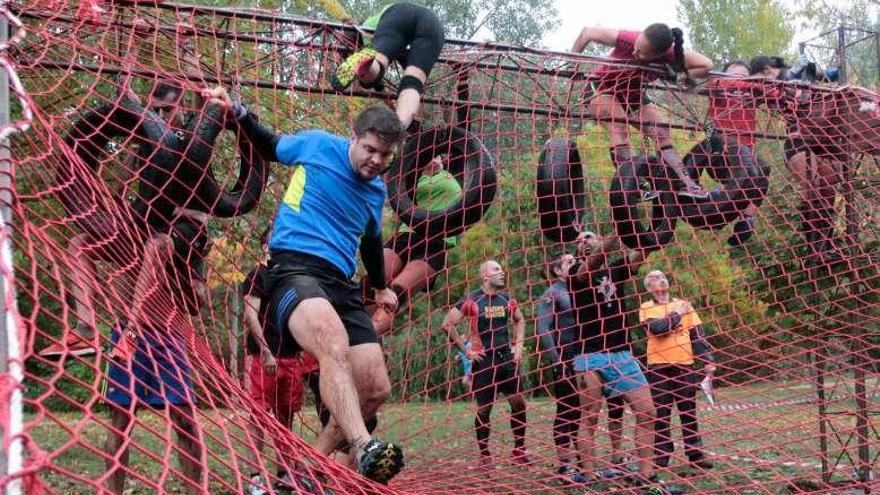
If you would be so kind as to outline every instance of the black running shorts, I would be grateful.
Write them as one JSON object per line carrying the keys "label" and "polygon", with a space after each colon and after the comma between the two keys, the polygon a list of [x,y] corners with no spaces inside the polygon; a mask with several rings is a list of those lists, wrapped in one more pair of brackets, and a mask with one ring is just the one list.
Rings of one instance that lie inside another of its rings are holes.
{"label": "black running shorts", "polygon": [[379,342],[370,318],[365,311],[360,284],[355,283],[348,279],[334,266],[325,260],[305,254],[285,251],[272,253],[269,263],[270,308],[268,314],[274,320],[276,331],[282,333],[278,337],[284,351],[294,353],[301,349],[298,343],[293,339],[287,326],[288,319],[301,301],[313,298],[321,298],[327,300],[333,307],[340,318],[348,334],[350,346]]}
{"label": "black running shorts", "polygon": [[521,393],[523,389],[522,379],[518,365],[513,359],[512,352],[508,349],[488,351],[482,361],[473,363],[473,379],[472,388],[475,400],[479,404],[487,404],[493,402],[499,393],[510,395]]}

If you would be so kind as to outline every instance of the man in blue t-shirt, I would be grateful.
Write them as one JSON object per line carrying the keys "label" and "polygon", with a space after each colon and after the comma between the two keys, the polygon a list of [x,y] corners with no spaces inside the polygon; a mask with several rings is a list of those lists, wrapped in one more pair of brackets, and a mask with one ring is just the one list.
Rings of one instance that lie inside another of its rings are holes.
{"label": "man in blue t-shirt", "polygon": [[350,139],[317,130],[299,132],[293,135],[278,135],[261,125],[241,102],[232,102],[223,87],[205,91],[205,96],[229,109],[244,134],[264,159],[295,167],[294,173],[277,212],[269,242],[270,300],[271,315],[277,328],[287,330],[294,338],[290,343],[314,356],[319,361],[321,397],[333,418],[316,439],[316,448],[328,455],[344,442],[352,446],[358,471],[372,480],[385,483],[403,468],[403,453],[397,445],[372,439],[363,419],[372,417],[389,395],[391,386],[376,333],[364,307],[360,285],[351,280],[357,269],[356,256],[359,250],[378,304],[393,312],[398,304],[396,294],[385,285],[381,226],[386,190],[380,175],[385,171],[404,134],[397,116],[385,106],[368,107],[356,117]]}

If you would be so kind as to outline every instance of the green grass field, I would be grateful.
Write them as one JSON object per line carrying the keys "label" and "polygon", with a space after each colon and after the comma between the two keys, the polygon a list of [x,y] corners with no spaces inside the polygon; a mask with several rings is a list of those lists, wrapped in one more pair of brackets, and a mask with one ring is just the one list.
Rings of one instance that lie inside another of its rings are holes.
{"label": "green grass field", "polygon": [[[702,473],[683,466],[680,457],[662,478],[690,493],[716,493],[747,494],[790,493],[788,480],[821,480],[817,406],[811,400],[813,391],[809,384],[792,385],[772,384],[718,390],[718,404],[724,408],[752,403],[753,408],[733,410],[701,410],[701,425],[706,449],[713,453],[717,469]],[[551,432],[554,405],[547,399],[530,400],[528,446],[540,462],[526,468],[511,465],[506,459],[512,441],[507,423],[507,405],[503,402],[495,407],[492,442],[498,465],[491,477],[473,468],[476,448],[472,430],[472,403],[463,401],[447,403],[431,402],[387,405],[381,417],[380,436],[401,442],[407,451],[408,467],[393,486],[414,493],[521,493],[525,494],[584,493],[584,488],[564,487],[551,477],[554,455]],[[106,430],[107,413],[101,408],[99,413],[85,420],[81,414],[28,415],[29,433],[40,448],[51,454],[49,467],[41,472],[42,479],[53,491],[66,494],[95,493],[94,485],[107,470],[99,453]],[[162,466],[178,466],[172,450],[170,427],[161,417],[143,410],[139,417],[141,424],[133,430],[131,464],[141,479],[129,479],[126,493],[141,494],[160,492],[183,493],[183,485]],[[212,493],[237,493],[238,482],[232,474],[233,451],[246,452],[239,418],[227,411],[212,411],[201,416],[208,448]],[[832,414],[831,421],[838,433],[829,439],[829,449],[842,457],[835,481],[852,479],[856,439],[846,440],[856,420],[849,414]],[[310,441],[317,421],[308,406],[294,432]],[[878,418],[873,416],[869,425],[872,429],[871,453],[876,471],[878,450]],[[838,400],[831,403],[833,412],[855,409],[851,400]],[[600,434],[600,453],[607,454],[607,439]],[[612,491],[612,485],[596,485],[592,488]],[[870,405],[875,412],[880,406],[875,396]],[[798,401],[794,404],[772,405],[768,402]],[[840,443],[849,443],[844,454]],[[843,488],[832,493],[846,493]]]}

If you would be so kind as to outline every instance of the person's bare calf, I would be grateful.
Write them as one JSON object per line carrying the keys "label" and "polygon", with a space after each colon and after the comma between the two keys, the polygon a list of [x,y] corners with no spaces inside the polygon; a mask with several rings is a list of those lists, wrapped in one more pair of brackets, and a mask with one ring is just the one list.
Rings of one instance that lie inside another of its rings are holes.
{"label": "person's bare calf", "polygon": [[[396,113],[401,122],[402,127],[405,129],[409,128],[418,112],[420,107],[421,97],[421,93],[414,89],[408,88],[401,91],[398,95],[396,105]],[[411,76],[417,78],[423,85],[427,80],[427,74],[420,68],[413,66],[407,66],[404,72],[404,76]]]}
{"label": "person's bare calf", "polygon": [[654,428],[656,413],[649,387],[643,387],[627,393],[624,397],[635,417],[635,429],[634,442],[638,459],[639,472],[645,478],[650,478],[653,474],[655,469],[654,460],[654,443],[655,435]]}
{"label": "person's bare calf", "polygon": [[[381,346],[377,344],[362,344],[350,348],[349,359],[354,384],[359,398],[361,418],[370,418],[375,414],[390,395],[391,385],[384,362]],[[322,451],[333,451],[342,442],[347,440],[343,434],[343,430],[335,420],[335,416],[331,416],[330,424],[320,434],[315,447]],[[356,447],[363,446],[355,444]]]}
{"label": "person's bare calf", "polygon": [[357,448],[361,447],[371,439],[364,423],[359,399],[352,375],[352,368],[349,361],[350,349],[348,345],[348,336],[343,324],[330,302],[320,298],[313,298],[302,301],[291,314],[288,320],[288,329],[302,348],[317,359],[321,370],[320,377],[320,391],[322,399],[335,421],[322,431],[316,442],[316,448],[326,454],[331,453],[341,438]]}
{"label": "person's bare calf", "polygon": [[201,429],[194,419],[194,410],[188,406],[179,406],[171,405],[169,415],[177,435],[177,456],[188,492],[194,495],[204,493],[206,489],[202,466],[204,461],[204,452],[202,445]]}

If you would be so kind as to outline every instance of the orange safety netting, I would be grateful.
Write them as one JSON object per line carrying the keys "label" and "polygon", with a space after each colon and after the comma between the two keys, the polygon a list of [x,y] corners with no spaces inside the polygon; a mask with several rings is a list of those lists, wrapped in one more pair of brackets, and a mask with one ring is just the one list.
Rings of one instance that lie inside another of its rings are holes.
{"label": "orange safety netting", "polygon": [[[392,391],[378,416],[377,436],[403,445],[407,466],[387,487],[371,483],[310,446],[321,426],[307,382],[317,373],[300,355],[288,357],[268,393],[293,415],[290,426],[277,418],[253,388],[244,307],[254,292],[241,289],[263,257],[261,241],[295,171],[265,162],[232,120],[197,96],[202,88],[222,85],[279,133],[319,128],[348,137],[355,114],[373,102],[393,104],[401,72],[389,68],[385,92],[331,90],[330,74],[366,35],[350,26],[257,10],[154,2],[40,1],[8,5],[14,42],[0,48],[24,88],[11,105],[12,121],[30,127],[11,136],[13,267],[3,267],[16,296],[24,381],[3,380],[3,402],[18,386],[24,396],[24,467],[3,477],[3,484],[33,493],[92,493],[123,486],[131,493],[453,493],[646,493],[632,472],[646,448],[661,480],[653,489],[690,493],[864,493],[877,484],[880,333],[878,302],[878,95],[866,89],[818,83],[712,77],[688,91],[666,80],[665,68],[638,68],[593,57],[449,40],[426,85],[418,131],[411,132],[385,179],[389,192],[383,236],[398,257],[429,258],[434,274],[401,287],[405,298],[396,315],[386,316],[366,302],[381,331]],[[579,256],[585,230],[617,240],[583,281],[545,293],[562,273],[552,261],[564,252]],[[504,348],[488,349],[470,323],[522,315],[526,332],[517,364]],[[458,332],[489,354],[468,377],[441,324],[466,293],[474,304],[460,304]],[[491,417],[491,465],[478,455],[474,414],[487,418],[485,391],[503,380]],[[504,289],[515,304],[479,301],[486,260],[496,260],[505,272]],[[613,325],[636,361],[611,363],[596,375],[596,359],[573,358],[617,343]],[[708,198],[686,197],[662,142],[671,140],[687,172],[708,191]],[[555,349],[570,361],[557,367],[538,330],[560,339],[565,316],[577,327],[577,339]],[[429,212],[426,186],[454,177],[460,196]],[[674,301],[666,306],[653,300],[651,270],[665,272]],[[715,362],[699,356],[697,326],[704,333]],[[676,313],[665,333],[653,333],[645,321],[667,320]],[[611,132],[630,139],[609,154]],[[438,155],[445,163],[446,179],[428,165]],[[525,450],[512,450],[525,418]],[[559,297],[581,305],[565,315]],[[9,411],[1,410],[5,433],[10,434]],[[596,445],[582,443],[593,429]]]}

